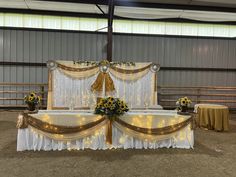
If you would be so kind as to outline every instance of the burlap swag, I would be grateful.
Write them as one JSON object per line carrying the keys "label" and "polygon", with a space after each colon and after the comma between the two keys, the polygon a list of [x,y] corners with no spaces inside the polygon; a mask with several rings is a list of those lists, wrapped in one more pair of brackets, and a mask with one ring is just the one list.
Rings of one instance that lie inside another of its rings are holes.
{"label": "burlap swag", "polygon": [[[72,64],[64,63],[61,61],[57,61],[57,66],[60,70],[62,72],[66,75],[76,78],[89,77],[94,75],[98,73],[99,71],[99,66],[95,65],[95,66],[80,67],[76,67]],[[124,80],[136,80],[148,73],[151,63],[148,63],[143,65],[139,65],[130,69],[111,66],[110,68],[110,72],[114,75],[119,78],[121,78]],[[91,85],[91,89],[92,91],[101,92],[103,89],[103,85],[105,81],[105,92],[111,92],[115,90],[115,87],[112,79],[109,74],[109,73],[104,72],[100,72],[97,77],[96,81]],[[135,73],[135,78],[134,76]]]}
{"label": "burlap swag", "polygon": [[[83,134],[86,131],[91,129],[95,130],[101,128],[99,125],[102,124],[106,124],[107,126],[106,137],[106,141],[111,144],[112,144],[112,125],[114,120],[114,123],[119,124],[118,129],[121,125],[123,131],[126,129],[149,136],[153,136],[166,135],[174,133],[184,128],[191,123],[192,123],[192,117],[189,118],[179,123],[169,126],[158,128],[144,128],[132,125],[122,120],[118,117],[117,117],[113,120],[112,121],[105,116],[104,116],[97,120],[93,122],[88,123],[84,125],[76,126],[65,126],[49,124],[49,123],[42,121],[24,112],[20,118],[18,118],[17,128],[22,129],[26,128],[30,126],[41,132],[46,132],[46,133],[59,135],[77,133]],[[147,139],[149,138],[144,136],[143,139]],[[88,134],[84,134],[84,137],[88,136]],[[83,138],[83,135],[78,137]],[[129,131],[126,132],[129,134]]]}

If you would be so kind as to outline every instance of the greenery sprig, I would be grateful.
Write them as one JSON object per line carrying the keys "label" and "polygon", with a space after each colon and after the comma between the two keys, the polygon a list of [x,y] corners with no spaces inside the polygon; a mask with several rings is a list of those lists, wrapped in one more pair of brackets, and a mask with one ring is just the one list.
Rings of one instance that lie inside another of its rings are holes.
{"label": "greenery sprig", "polygon": [[107,60],[103,60],[99,62],[94,61],[80,60],[78,61],[73,61],[74,64],[84,65],[88,66],[92,66],[97,65],[95,66],[107,65],[114,66],[118,65],[120,66],[124,65],[129,66],[135,66],[135,63],[133,62],[122,61],[114,62],[110,62]]}

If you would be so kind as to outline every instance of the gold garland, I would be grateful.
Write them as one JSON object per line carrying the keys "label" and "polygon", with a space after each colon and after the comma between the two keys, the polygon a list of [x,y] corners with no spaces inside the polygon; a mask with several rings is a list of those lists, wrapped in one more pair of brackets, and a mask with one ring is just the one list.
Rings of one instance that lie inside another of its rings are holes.
{"label": "gold garland", "polygon": [[105,59],[106,60],[99,61],[101,62],[95,61],[89,61],[83,60],[77,61],[73,61],[74,64],[78,64],[80,65],[82,64],[87,66],[92,65],[100,66],[103,65],[108,65],[113,66],[118,65],[122,66],[121,65],[131,66],[135,66],[135,63],[133,62],[122,61],[116,62],[117,61],[113,62],[109,62],[109,61]]}
{"label": "gold garland", "polygon": [[35,128],[48,133],[57,134],[64,134],[77,133],[86,130],[95,126],[106,120],[106,118],[104,117],[94,122],[89,123],[84,125],[78,126],[65,126],[50,124],[46,122],[44,122],[25,113],[23,115],[23,121],[24,121],[21,127],[19,128],[25,128],[29,125]]}
{"label": "gold garland", "polygon": [[191,125],[193,120],[192,116],[186,120],[177,124],[160,128],[145,128],[139,127],[129,124],[126,122],[117,117],[113,120],[108,119],[107,116],[104,116],[100,119],[94,122],[91,122],[87,124],[79,126],[67,126],[55,125],[44,122],[38,119],[33,117],[26,113],[23,113],[23,119],[18,120],[17,127],[17,128],[22,129],[29,127],[27,126],[29,125],[36,129],[41,131],[44,132],[52,134],[63,134],[82,133],[90,128],[94,128],[99,124],[105,121],[108,121],[107,125],[106,140],[108,143],[112,144],[112,122],[114,121],[122,126],[135,132],[136,132],[148,135],[158,136],[171,134],[176,132],[184,128],[191,123]]}
{"label": "gold garland", "polygon": [[192,117],[190,117],[190,118],[182,122],[178,123],[174,125],[164,127],[160,128],[145,128],[139,127],[129,124],[126,122],[118,118],[115,119],[116,122],[125,127],[137,132],[150,135],[164,135],[173,133],[180,130],[188,125],[192,122]]}
{"label": "gold garland", "polygon": [[128,70],[130,69],[124,69],[112,66],[109,67],[117,72],[127,74],[135,74],[140,72],[145,71],[145,70],[150,68],[152,64],[150,64],[145,67],[138,69]]}
{"label": "gold garland", "polygon": [[97,68],[99,67],[95,65],[95,66],[88,67],[84,68],[75,68],[63,65],[57,62],[57,66],[62,69],[67,71],[80,72],[91,70]]}

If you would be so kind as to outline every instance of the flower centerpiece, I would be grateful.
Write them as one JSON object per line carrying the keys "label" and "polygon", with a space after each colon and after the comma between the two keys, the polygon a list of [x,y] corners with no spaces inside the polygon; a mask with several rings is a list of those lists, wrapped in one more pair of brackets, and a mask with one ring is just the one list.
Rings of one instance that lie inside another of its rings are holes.
{"label": "flower centerpiece", "polygon": [[179,98],[176,103],[177,107],[178,105],[177,110],[182,113],[187,113],[187,110],[191,103],[192,103],[190,99],[187,97],[182,97],[184,98]]}
{"label": "flower centerpiece", "polygon": [[95,114],[104,115],[108,116],[109,119],[113,119],[117,116],[119,116],[123,114],[129,110],[129,109],[126,103],[118,98],[108,97],[106,98],[102,98],[97,104],[95,108]]}
{"label": "flower centerpiece", "polygon": [[25,103],[27,104],[28,108],[29,111],[33,111],[35,110],[37,105],[39,104],[41,100],[40,96],[38,96],[35,92],[31,92],[30,94],[25,96],[24,99]]}

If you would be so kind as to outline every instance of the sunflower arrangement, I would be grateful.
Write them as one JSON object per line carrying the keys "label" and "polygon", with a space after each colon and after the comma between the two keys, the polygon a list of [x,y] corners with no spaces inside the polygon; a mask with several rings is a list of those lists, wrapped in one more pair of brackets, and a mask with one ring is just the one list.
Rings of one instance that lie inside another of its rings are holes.
{"label": "sunflower arrangement", "polygon": [[35,110],[35,108],[40,102],[41,101],[41,97],[36,94],[35,92],[31,92],[30,94],[25,96],[24,98],[24,102],[28,105],[29,110],[31,111]]}
{"label": "sunflower arrangement", "polygon": [[95,108],[95,114],[106,115],[110,118],[121,115],[128,111],[129,109],[126,103],[118,98],[108,97],[106,98],[102,98],[97,104]]}
{"label": "sunflower arrangement", "polygon": [[188,107],[189,107],[192,102],[188,97],[182,97],[184,98],[179,98],[176,103],[177,107],[178,105],[177,110],[182,112],[186,112]]}

